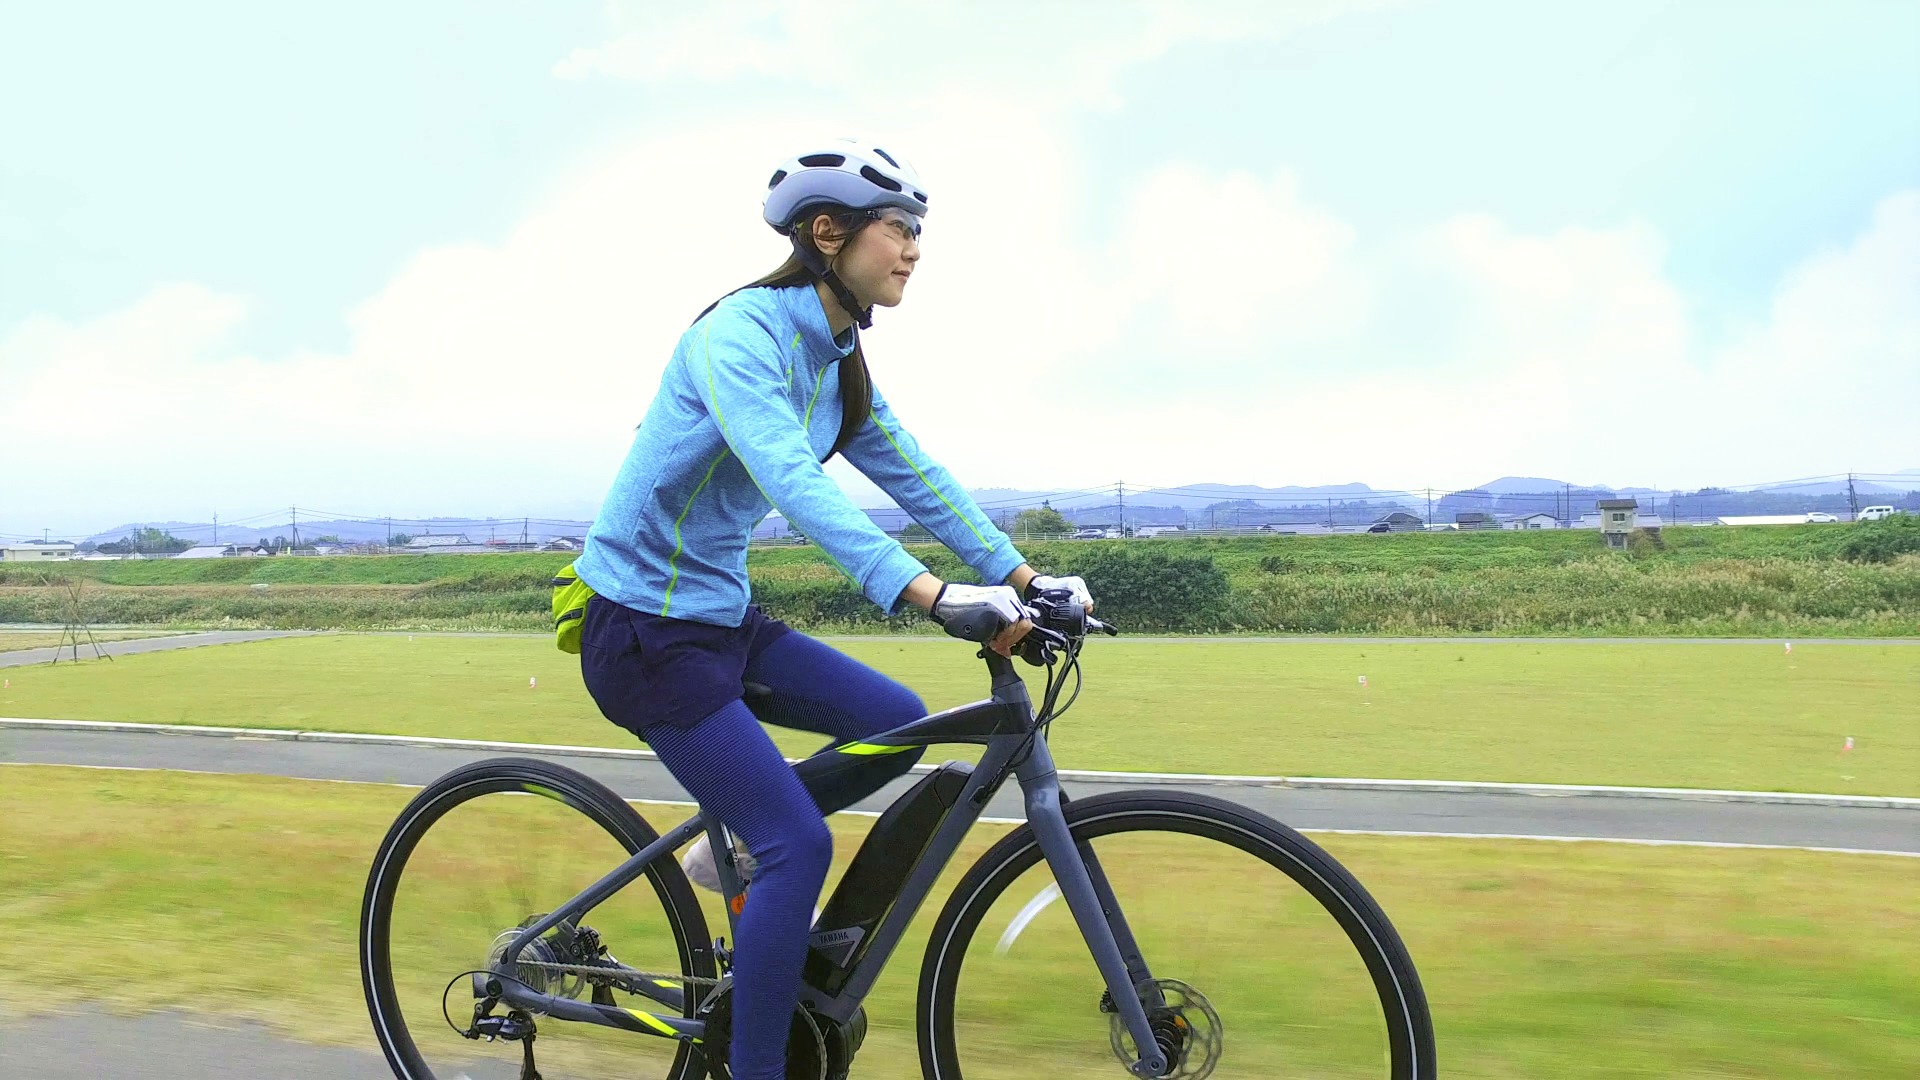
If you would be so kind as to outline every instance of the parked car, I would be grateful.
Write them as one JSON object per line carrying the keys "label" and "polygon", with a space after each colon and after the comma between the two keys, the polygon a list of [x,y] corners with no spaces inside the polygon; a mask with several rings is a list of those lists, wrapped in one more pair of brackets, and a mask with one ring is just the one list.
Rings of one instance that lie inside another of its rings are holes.
{"label": "parked car", "polygon": [[1812,523],[1833,523],[1839,520],[1835,515],[1823,512],[1811,512],[1806,515],[1807,522]]}
{"label": "parked car", "polygon": [[1099,528],[1079,528],[1073,534],[1073,539],[1100,539],[1106,537],[1106,531]]}
{"label": "parked car", "polygon": [[1391,527],[1387,522],[1381,521],[1373,524],[1367,528],[1366,532],[1372,534],[1385,534],[1391,532]]}
{"label": "parked car", "polygon": [[1859,512],[1857,520],[1876,520],[1905,512],[1890,505],[1878,505],[1864,508]]}

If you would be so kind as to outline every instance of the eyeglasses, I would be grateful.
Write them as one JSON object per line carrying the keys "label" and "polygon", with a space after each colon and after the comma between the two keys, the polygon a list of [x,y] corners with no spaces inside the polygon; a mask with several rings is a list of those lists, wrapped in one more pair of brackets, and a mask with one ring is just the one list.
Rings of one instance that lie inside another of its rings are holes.
{"label": "eyeglasses", "polygon": [[867,216],[891,230],[901,242],[917,242],[921,235],[923,226],[921,217],[899,208],[889,207],[867,212]]}

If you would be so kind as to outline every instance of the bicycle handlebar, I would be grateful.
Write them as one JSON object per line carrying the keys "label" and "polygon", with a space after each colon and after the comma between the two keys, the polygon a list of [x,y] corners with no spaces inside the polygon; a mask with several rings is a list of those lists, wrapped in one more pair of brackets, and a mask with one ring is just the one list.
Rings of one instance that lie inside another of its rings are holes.
{"label": "bicycle handlebar", "polygon": [[[1045,590],[1024,605],[1033,626],[1020,645],[1020,653],[1030,664],[1041,665],[1049,662],[1053,648],[1063,648],[1093,632],[1116,636],[1121,632],[1116,627],[1088,615],[1069,590]],[[945,632],[953,637],[984,644],[1000,633],[1007,625],[1004,620],[988,612],[977,612],[968,617],[948,619],[943,625]]]}

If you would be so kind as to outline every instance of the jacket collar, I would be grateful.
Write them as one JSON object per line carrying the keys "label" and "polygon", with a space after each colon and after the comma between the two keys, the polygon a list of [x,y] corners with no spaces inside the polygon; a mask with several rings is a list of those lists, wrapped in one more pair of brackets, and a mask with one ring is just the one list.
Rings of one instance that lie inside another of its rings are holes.
{"label": "jacket collar", "polygon": [[816,368],[841,359],[851,353],[854,339],[851,328],[837,341],[832,335],[823,306],[811,284],[775,290],[800,335],[801,345]]}

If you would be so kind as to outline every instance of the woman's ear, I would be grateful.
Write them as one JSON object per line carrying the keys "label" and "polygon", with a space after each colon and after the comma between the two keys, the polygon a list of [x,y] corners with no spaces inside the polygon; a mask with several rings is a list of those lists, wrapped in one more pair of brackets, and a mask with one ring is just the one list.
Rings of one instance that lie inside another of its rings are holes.
{"label": "woman's ear", "polygon": [[816,216],[812,221],[810,228],[812,238],[815,248],[825,257],[831,259],[837,255],[844,241],[845,237],[836,231],[833,220],[829,215],[822,214]]}

